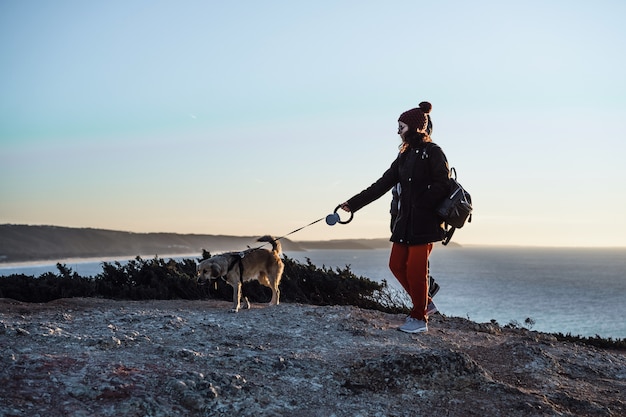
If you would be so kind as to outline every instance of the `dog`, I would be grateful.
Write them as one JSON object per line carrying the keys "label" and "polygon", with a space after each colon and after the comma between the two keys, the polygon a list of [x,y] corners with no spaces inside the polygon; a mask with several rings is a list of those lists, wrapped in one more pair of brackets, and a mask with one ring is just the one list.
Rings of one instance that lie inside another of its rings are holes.
{"label": "dog", "polygon": [[[268,234],[256,240],[260,242],[268,242],[272,244],[272,250],[260,248],[249,249],[243,252],[230,252],[217,255],[202,261],[197,265],[197,273],[198,283],[202,284],[213,279],[223,278],[233,289],[233,306],[231,311],[238,312],[241,304],[242,283],[255,279],[272,290],[272,296],[269,306],[278,305],[280,296],[279,284],[284,270],[284,264],[280,257],[282,250],[280,242]],[[249,301],[244,296],[246,309],[251,307]]]}

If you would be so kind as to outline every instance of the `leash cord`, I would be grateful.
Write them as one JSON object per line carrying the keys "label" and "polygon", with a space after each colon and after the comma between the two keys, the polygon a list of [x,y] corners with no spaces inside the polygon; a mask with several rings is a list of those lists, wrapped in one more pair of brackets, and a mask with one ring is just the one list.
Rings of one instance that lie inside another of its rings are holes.
{"label": "leash cord", "polygon": [[316,220],[291,232],[285,235],[275,239],[275,241],[279,240],[285,237],[295,233],[303,229],[319,222],[325,219],[325,217],[323,217],[321,218]]}
{"label": "leash cord", "polygon": [[[306,225],[292,231],[287,234],[277,238],[272,241],[275,242],[286,237],[299,231],[303,229],[313,225],[325,219],[325,217],[316,220]],[[247,249],[250,250],[254,250],[259,249],[263,247],[272,242],[266,242],[266,243],[258,247],[251,249]]]}
{"label": "leash cord", "polygon": [[326,218],[324,217],[316,220],[289,233],[257,247],[253,248],[248,247],[248,249],[244,251],[238,253],[234,252],[230,254],[237,256],[235,260],[234,258],[229,265],[227,272],[227,274],[234,269],[235,265],[238,265],[239,269],[239,278],[241,283],[243,283],[243,272],[244,268],[243,266],[242,259],[249,253],[262,248],[268,244],[273,243],[277,241],[301,230],[312,225],[317,223]]}

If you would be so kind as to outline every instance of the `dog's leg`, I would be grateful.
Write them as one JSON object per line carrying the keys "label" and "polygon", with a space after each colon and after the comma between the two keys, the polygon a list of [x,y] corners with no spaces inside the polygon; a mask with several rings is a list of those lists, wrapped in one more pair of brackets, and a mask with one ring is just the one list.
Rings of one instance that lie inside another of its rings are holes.
{"label": "dog's leg", "polygon": [[271,280],[269,280],[268,285],[271,288],[272,292],[272,296],[271,300],[269,304],[272,306],[278,305],[279,303],[280,292],[279,287],[279,281],[278,283],[279,277],[275,274],[273,274]]}
{"label": "dog's leg", "polygon": [[[271,301],[269,303],[270,306],[276,305],[278,304],[277,285],[275,285],[276,280],[275,279],[275,275],[270,272],[270,275],[264,272],[262,272],[258,278],[259,283],[271,289],[272,293]],[[269,279],[271,275],[272,279]]]}
{"label": "dog's leg", "polygon": [[237,283],[233,285],[233,307],[231,311],[235,313],[239,311],[240,307],[240,303],[242,286],[241,282],[238,281]]}
{"label": "dog's leg", "polygon": [[272,290],[272,298],[270,301],[270,305],[273,306],[277,306],[279,302],[280,296],[280,290],[278,289],[278,285],[274,285],[270,287]]}
{"label": "dog's leg", "polygon": [[272,300],[270,301],[270,305],[279,305],[280,291],[277,285],[276,288],[272,288]]}
{"label": "dog's leg", "polygon": [[277,260],[277,269],[274,275],[274,280],[272,281],[274,294],[275,294],[275,305],[279,305],[280,291],[279,286],[284,270],[284,265],[282,261],[281,262],[280,257],[278,257]]}

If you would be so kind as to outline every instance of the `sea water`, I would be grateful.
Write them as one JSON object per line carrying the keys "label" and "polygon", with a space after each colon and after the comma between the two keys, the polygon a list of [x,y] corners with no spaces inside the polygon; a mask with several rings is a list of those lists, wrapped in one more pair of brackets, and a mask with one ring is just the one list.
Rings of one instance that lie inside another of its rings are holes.
{"label": "sea water", "polygon": [[[442,314],[468,318],[477,322],[497,321],[500,325],[513,324],[544,332],[626,339],[626,249],[519,248],[475,247],[449,247],[437,246],[431,256],[431,273],[442,288],[434,299]],[[377,281],[386,280],[390,286],[400,290],[399,285],[388,269],[389,249],[371,250],[314,250],[303,252],[286,252],[287,256],[304,263],[308,257],[317,267],[343,268],[349,265],[353,274]],[[57,272],[55,264],[47,263],[0,266],[0,277],[16,273],[38,276],[48,271]],[[102,261],[70,259],[61,262],[82,276],[94,276],[102,271]]]}
{"label": "sea water", "polygon": [[[441,287],[434,300],[442,313],[451,316],[465,317],[477,322],[497,321],[501,325],[514,324],[544,332],[619,338],[626,338],[626,249],[515,248],[471,247],[446,247],[438,246],[432,251],[429,270]],[[313,264],[331,267],[349,265],[353,273],[376,280],[385,279],[392,287],[401,288],[388,268],[389,250],[356,251],[332,251],[320,250],[300,253],[293,258],[309,258]]]}

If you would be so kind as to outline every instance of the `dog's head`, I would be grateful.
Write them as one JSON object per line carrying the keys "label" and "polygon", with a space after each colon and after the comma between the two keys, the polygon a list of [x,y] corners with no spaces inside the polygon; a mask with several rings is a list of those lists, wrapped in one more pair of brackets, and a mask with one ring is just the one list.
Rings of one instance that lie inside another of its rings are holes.
{"label": "dog's head", "polygon": [[197,282],[200,284],[204,284],[208,281],[219,278],[224,275],[222,268],[219,262],[212,258],[201,261],[197,267]]}

